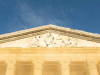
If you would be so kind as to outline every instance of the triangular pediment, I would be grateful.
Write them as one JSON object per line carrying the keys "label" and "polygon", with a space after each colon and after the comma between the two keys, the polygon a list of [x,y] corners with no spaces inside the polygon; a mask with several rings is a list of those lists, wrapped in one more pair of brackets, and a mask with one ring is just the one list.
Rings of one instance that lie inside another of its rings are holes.
{"label": "triangular pediment", "polygon": [[76,30],[68,28],[61,27],[53,25],[45,25],[47,26],[43,26],[30,29],[19,31],[11,33],[0,35],[0,47],[85,47],[83,46],[92,47],[99,47],[100,45],[100,36],[99,34],[89,33],[84,31]]}

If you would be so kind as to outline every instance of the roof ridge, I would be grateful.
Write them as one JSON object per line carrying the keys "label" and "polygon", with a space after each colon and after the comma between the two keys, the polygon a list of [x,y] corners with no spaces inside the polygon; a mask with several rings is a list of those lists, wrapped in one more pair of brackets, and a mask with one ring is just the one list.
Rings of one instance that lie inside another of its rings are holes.
{"label": "roof ridge", "polygon": [[62,27],[50,24],[48,25],[46,25],[37,27],[24,30],[22,30],[14,32],[4,34],[0,35],[0,39],[3,39],[1,38],[5,39],[5,37],[9,37],[8,38],[15,36],[26,34],[33,32],[39,31],[47,29],[52,29],[66,32],[77,34],[87,36],[96,38],[100,38],[100,34],[93,33],[87,32],[80,30],[73,29],[67,28]]}

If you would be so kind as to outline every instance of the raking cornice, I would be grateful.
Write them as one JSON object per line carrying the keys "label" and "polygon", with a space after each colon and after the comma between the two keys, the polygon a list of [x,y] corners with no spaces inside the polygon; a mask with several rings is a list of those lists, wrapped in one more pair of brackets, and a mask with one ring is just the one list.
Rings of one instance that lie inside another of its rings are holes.
{"label": "raking cornice", "polygon": [[62,27],[54,25],[49,24],[51,25],[47,25],[33,28],[19,31],[5,34],[1,35],[0,36],[0,44],[3,43],[16,40],[29,37],[42,34],[49,32],[49,33],[52,32],[50,33],[55,33],[63,35],[72,37],[81,39],[91,41],[100,43],[100,35],[98,34],[91,33],[79,30],[78,30],[67,28]]}

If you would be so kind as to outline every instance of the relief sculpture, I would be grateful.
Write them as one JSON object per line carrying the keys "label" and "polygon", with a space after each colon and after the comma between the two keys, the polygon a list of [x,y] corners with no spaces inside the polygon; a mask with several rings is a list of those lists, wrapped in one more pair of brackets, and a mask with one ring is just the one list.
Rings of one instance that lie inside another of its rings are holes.
{"label": "relief sculpture", "polygon": [[66,47],[77,46],[77,39],[71,40],[70,38],[64,39],[63,38],[61,35],[56,34],[56,35],[55,37],[52,33],[48,33],[48,34],[45,35],[47,36],[41,36],[43,35],[36,36],[34,37],[32,42],[28,44],[28,47]]}

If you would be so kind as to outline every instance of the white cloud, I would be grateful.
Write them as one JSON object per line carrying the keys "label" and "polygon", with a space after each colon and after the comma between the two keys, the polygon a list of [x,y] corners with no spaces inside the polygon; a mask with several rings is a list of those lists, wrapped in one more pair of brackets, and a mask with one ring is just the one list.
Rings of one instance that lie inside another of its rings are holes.
{"label": "white cloud", "polygon": [[[35,27],[36,27],[48,24],[61,25],[63,25],[65,22],[58,19],[54,17],[53,18],[49,18],[49,14],[48,14],[45,13],[49,13],[47,11],[43,10],[42,11],[42,7],[40,10],[35,9],[37,10],[33,10],[28,4],[24,3],[19,3],[17,7],[16,8],[17,11],[14,19],[9,23],[8,22],[9,27],[9,31],[13,32],[11,31],[17,31],[30,28]],[[47,16],[41,15],[41,13],[43,14],[47,14],[46,15]]]}

